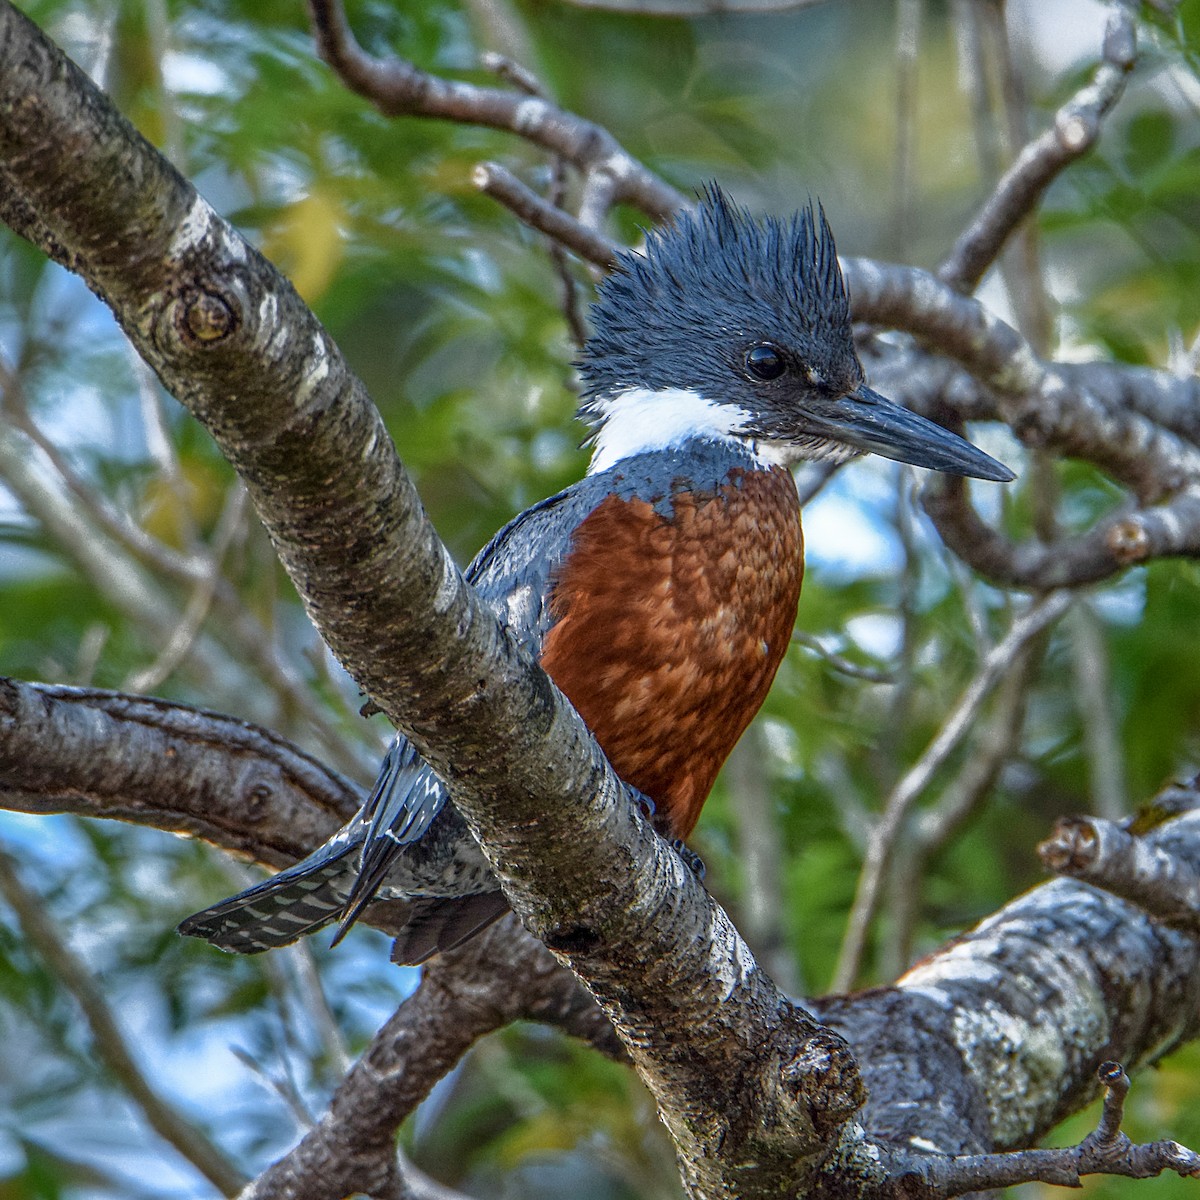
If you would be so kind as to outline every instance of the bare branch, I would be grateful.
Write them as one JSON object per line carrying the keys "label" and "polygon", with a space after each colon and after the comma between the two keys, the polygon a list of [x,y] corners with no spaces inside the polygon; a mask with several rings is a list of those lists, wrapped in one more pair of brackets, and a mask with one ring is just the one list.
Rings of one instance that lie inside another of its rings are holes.
{"label": "bare branch", "polygon": [[935,805],[918,815],[915,830],[921,860],[927,859],[943,847],[982,804],[1018,743],[1026,707],[1030,678],[1038,657],[1027,650],[1013,672],[1001,684],[995,709],[984,731],[973,745],[969,755],[959,771],[947,786]]}
{"label": "bare branch", "polygon": [[187,831],[271,865],[288,865],[324,841],[362,803],[359,790],[278,736],[241,721],[164,701],[95,690],[28,684],[0,678],[0,802],[5,808],[38,813],[67,812],[125,820],[175,831]]}
{"label": "bare branch", "polygon": [[23,883],[18,866],[9,853],[0,847],[0,894],[14,911],[24,936],[52,973],[77,1002],[87,1022],[97,1054],[139,1108],[152,1128],[227,1197],[235,1195],[243,1185],[244,1177],[205,1134],[184,1117],[165,1096],[161,1096],[142,1069],[105,996],[102,987],[85,962],[70,946],[45,912],[42,900]]}
{"label": "bare branch", "polygon": [[744,881],[738,918],[739,927],[744,928],[757,956],[766,964],[774,979],[790,996],[802,995],[804,986],[796,958],[787,943],[784,922],[786,908],[783,884],[783,859],[774,794],[767,766],[770,758],[760,724],[753,721],[733,751],[724,769],[735,803],[731,806],[738,856]]}
{"label": "bare branch", "polygon": [[501,165],[489,162],[477,165],[472,176],[475,186],[510,209],[520,220],[543,233],[582,258],[607,270],[615,264],[618,246],[535,193]]}
{"label": "bare branch", "polygon": [[1152,841],[1104,818],[1079,817],[1059,819],[1050,838],[1038,847],[1044,865],[1057,874],[1083,880],[1130,901],[1152,915],[1171,925],[1200,933],[1200,873],[1192,863],[1176,855],[1159,840]]}
{"label": "bare branch", "polygon": [[890,684],[896,682],[892,673],[856,663],[827,648],[819,637],[805,633],[798,629],[793,631],[792,641],[815,653],[819,657],[833,670],[848,677],[876,684]]}
{"label": "bare branch", "polygon": [[210,550],[211,557],[207,577],[195,587],[175,631],[154,662],[132,674],[123,686],[126,691],[144,692],[156,690],[183,662],[210,615],[221,581],[220,573],[222,561],[242,526],[245,515],[246,495],[244,488],[236,484],[227,494]]}
{"label": "bare branch", "polygon": [[520,1018],[543,1021],[580,1036],[610,1055],[623,1053],[611,1025],[569,972],[562,969],[549,952],[508,918],[458,950],[438,957],[426,968],[420,985],[381,1029],[339,1087],[325,1116],[290,1153],[269,1168],[242,1193],[242,1200],[326,1200],[327,1196],[363,1192],[375,1196],[397,1187],[394,1139],[397,1127],[479,1038]]}
{"label": "bare branch", "polygon": [[414,64],[399,58],[378,59],[366,53],[353,37],[339,0],[310,0],[310,12],[319,53],[349,87],[372,102],[385,116],[405,115],[431,117],[507,130],[568,160],[586,177],[600,174],[612,181],[615,201],[632,203],[659,220],[687,203],[686,198],[631,156],[607,130],[540,97],[443,79],[418,69]]}
{"label": "bare branch", "polygon": [[1071,615],[1068,626],[1076,694],[1084,740],[1087,749],[1089,789],[1094,810],[1102,817],[1115,821],[1129,812],[1120,724],[1117,711],[1119,692],[1113,682],[1109,649],[1100,620],[1093,608],[1086,601],[1077,606]]}
{"label": "bare branch", "polygon": [[1107,1090],[1098,1128],[1076,1146],[1059,1149],[1030,1149],[1005,1153],[962,1156],[910,1156],[904,1166],[897,1163],[892,1169],[905,1176],[904,1195],[919,1200],[937,1200],[1034,1182],[1079,1188],[1083,1176],[1099,1174],[1141,1179],[1155,1177],[1168,1170],[1185,1177],[1200,1177],[1200,1155],[1171,1140],[1135,1145],[1121,1130],[1124,1102],[1131,1083],[1119,1063],[1104,1062],[1096,1074]]}
{"label": "bare branch", "polygon": [[[193,589],[193,609],[203,612],[211,588],[211,602],[221,617],[212,639],[228,646],[231,654],[218,665],[235,679],[248,664],[290,708],[308,723],[326,752],[344,770],[361,769],[362,764],[345,735],[345,731],[314,698],[306,682],[280,654],[273,639],[203,552],[185,556],[153,538],[115,509],[83,479],[29,416],[19,376],[0,363],[0,387],[9,423],[0,427],[0,475],[26,508],[71,556],[76,567],[110,602],[159,643],[192,651],[189,662],[203,680],[213,670],[211,646],[194,646],[201,631],[197,624],[190,637],[180,638],[181,623],[175,599],[160,586],[160,578]],[[30,443],[43,453],[63,486],[36,468]]]}
{"label": "bare branch", "polygon": [[973,291],[1019,224],[1033,211],[1046,189],[1060,172],[1088,151],[1098,138],[1102,121],[1121,96],[1136,57],[1136,5],[1123,0],[1111,6],[1102,47],[1102,60],[1091,81],[1056,113],[1052,127],[1023,149],[970,225],[959,238],[951,254],[938,272],[939,279],[960,291]]}
{"label": "bare branch", "polygon": [[1161,500],[1200,476],[1200,449],[1138,411],[1136,406],[1112,404],[1112,395],[1075,386],[1081,374],[1041,361],[1021,335],[970,297],[961,296],[924,271],[861,259],[842,259],[856,318],[911,333],[929,348],[960,363],[995,395],[998,414],[1024,443],[1093,462],[1135,491],[1144,504]]}
{"label": "bare branch", "polygon": [[1099,521],[1086,533],[1048,544],[1038,541],[1014,542],[982,520],[969,503],[963,481],[949,478],[928,483],[921,500],[948,548],[981,575],[1000,586],[1037,590],[1079,586],[1106,579],[1129,566],[1159,557],[1190,556],[1200,553],[1200,486],[1190,486],[1159,507],[1121,513]]}

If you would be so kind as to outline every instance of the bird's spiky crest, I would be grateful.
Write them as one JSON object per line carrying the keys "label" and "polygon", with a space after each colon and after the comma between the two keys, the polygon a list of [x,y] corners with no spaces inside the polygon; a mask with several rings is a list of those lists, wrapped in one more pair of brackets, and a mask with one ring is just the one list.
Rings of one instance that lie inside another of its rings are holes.
{"label": "bird's spiky crest", "polygon": [[602,284],[591,313],[594,330],[578,363],[588,397],[600,396],[618,387],[657,386],[652,376],[657,355],[673,362],[692,340],[741,331],[795,342],[850,346],[849,304],[832,233],[822,209],[810,202],[791,218],[753,217],[713,183],[703,189],[698,206],[648,234],[644,253],[622,252],[612,275]]}

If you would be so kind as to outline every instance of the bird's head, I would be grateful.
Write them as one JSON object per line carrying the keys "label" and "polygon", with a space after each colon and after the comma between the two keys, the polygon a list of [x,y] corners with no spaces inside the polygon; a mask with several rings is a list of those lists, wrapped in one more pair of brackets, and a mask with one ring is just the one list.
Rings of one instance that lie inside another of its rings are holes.
{"label": "bird's head", "polygon": [[809,206],[790,219],[753,219],[712,185],[696,210],[680,215],[673,224],[649,234],[644,254],[623,253],[592,308],[593,329],[579,364],[585,391],[581,417],[593,426],[594,472],[631,454],[679,445],[691,437],[742,442],[767,461],[785,463],[806,459],[842,459],[868,452],[931,469],[997,481],[1012,480],[1012,472],[965,440],[868,389],[852,340],[848,300],[832,235],[822,211]]}

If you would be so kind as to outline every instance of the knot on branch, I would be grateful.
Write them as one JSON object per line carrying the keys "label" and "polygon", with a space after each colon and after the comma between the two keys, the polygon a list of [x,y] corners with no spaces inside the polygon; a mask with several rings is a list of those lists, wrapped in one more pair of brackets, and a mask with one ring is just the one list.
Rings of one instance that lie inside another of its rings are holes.
{"label": "knot on branch", "polygon": [[264,772],[260,763],[252,763],[239,779],[237,794],[240,809],[249,823],[257,823],[270,817],[273,811],[278,790],[273,779]]}
{"label": "knot on branch", "polygon": [[1105,541],[1114,558],[1122,565],[1129,565],[1145,560],[1151,554],[1151,540],[1143,523],[1135,518],[1130,518],[1118,521],[1108,530]]}
{"label": "knot on branch", "polygon": [[1178,816],[1181,799],[1173,794],[1164,808],[1153,806],[1123,825],[1093,817],[1060,818],[1050,837],[1037,848],[1045,867],[1057,874],[1079,879],[1134,904],[1151,917],[1195,936],[1200,932],[1200,868],[1171,842],[1180,822],[1197,820],[1196,815]]}
{"label": "knot on branch", "polygon": [[235,331],[240,323],[235,308],[222,296],[214,291],[202,288],[193,288],[183,294],[175,306],[176,326],[180,339],[185,345],[196,344],[205,345],[225,339]]}
{"label": "knot on branch", "polygon": [[784,1094],[795,1104],[805,1108],[817,1134],[823,1138],[850,1119],[866,1102],[867,1092],[858,1064],[847,1042],[832,1030],[822,1029],[804,1039],[795,1053],[780,1068],[780,1080]]}

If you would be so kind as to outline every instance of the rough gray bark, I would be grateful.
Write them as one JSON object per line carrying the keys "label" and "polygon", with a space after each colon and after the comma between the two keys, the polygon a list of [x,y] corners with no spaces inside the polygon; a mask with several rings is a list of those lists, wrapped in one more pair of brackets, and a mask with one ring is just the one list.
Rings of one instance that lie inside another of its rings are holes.
{"label": "rough gray bark", "polygon": [[[1028,1178],[1053,1178],[1082,1165],[1076,1150],[996,1157],[995,1153],[1028,1145],[1095,1095],[1097,1064],[1115,1058],[1133,1067],[1155,1061],[1200,1031],[1200,948],[1195,937],[1195,897],[1182,891],[1166,924],[1119,896],[1131,873],[1130,839],[1136,844],[1143,890],[1149,863],[1166,879],[1191,878],[1200,866],[1200,789],[1195,782],[1170,789],[1158,808],[1178,815],[1139,837],[1106,832],[1085,864],[1090,876],[1108,889],[1063,879],[1033,890],[912,970],[893,987],[815,1002],[815,1015],[846,1038],[862,1066],[868,1100],[808,1190],[818,1196],[950,1195]],[[158,701],[8,682],[0,728],[0,803],[29,811],[68,811],[202,831],[215,841],[277,862],[303,852],[293,829],[319,842],[338,811],[355,802],[351,790],[276,737],[239,722]],[[394,1129],[480,1035],[520,1018],[546,1021],[610,1054],[623,1053],[608,1021],[571,975],[512,921],[427,968],[420,990],[387,1023],[341,1086],[327,1114],[296,1148],[248,1188],[245,1196],[318,1200],[356,1189],[383,1196],[399,1185],[392,1146]],[[271,781],[270,803],[247,803],[239,784],[250,780]],[[951,1172],[947,1156],[974,1156]],[[382,904],[368,919],[387,928]],[[1166,1150],[1151,1165],[1171,1166]]]}
{"label": "rough gray bark", "polygon": [[[1065,882],[1031,894],[888,990],[823,1005],[826,1027],[777,992],[721,910],[640,817],[570,707],[476,603],[430,526],[375,410],[330,340],[287,283],[217,215],[6,0],[0,0],[0,215],[100,293],[157,375],[209,430],[241,475],[308,610],[341,661],[446,778],[524,922],[591,990],[653,1094],[678,1147],[684,1181],[694,1196],[859,1195],[958,1194],[997,1179],[1042,1178],[1033,1159],[972,1160],[955,1175],[944,1156],[1024,1145],[1088,1094],[1098,1055],[1142,1062],[1194,1032],[1197,956],[1187,935],[1159,928],[1127,904]],[[964,366],[1023,438],[1102,463],[1149,504],[1185,489],[1200,471],[1200,448],[1140,411],[1123,412],[1038,359],[1014,332],[929,275],[855,261],[847,265],[860,315],[910,331]],[[413,1072],[417,1049],[442,1071],[492,1022],[511,1018],[490,989],[474,1010],[475,983],[442,984],[438,966],[339,1093],[325,1125],[247,1193],[257,1198],[341,1195],[356,1189],[399,1194],[390,1134],[436,1076]],[[75,807],[150,818],[145,782],[119,744],[106,791],[64,744],[33,764],[11,749],[55,719],[54,737],[71,728],[72,714],[38,713],[18,687],[9,692],[2,783],[13,802],[50,794]],[[324,815],[288,844],[246,829],[258,812],[167,806],[162,820],[284,859],[321,838]],[[548,982],[543,1014],[603,1043],[603,1026],[572,988]],[[1167,520],[1160,547],[1149,533],[1151,510],[1114,563],[1200,545]],[[129,737],[113,719],[117,699],[82,698],[88,737]],[[865,1100],[859,1067],[839,1029],[859,1052],[872,1093],[861,1127],[849,1121]],[[443,1017],[451,1003],[473,1011],[456,1033]],[[1193,1164],[1166,1154],[1138,1162],[1143,1168]],[[514,961],[489,938],[476,951],[498,950],[491,971]],[[589,202],[600,213],[614,194],[595,184]],[[542,956],[530,976],[564,979]],[[1180,844],[1196,840],[1186,817]]]}
{"label": "rough gray bark", "polygon": [[[539,669],[518,653],[492,616],[477,604],[430,525],[374,408],[319,325],[283,278],[224,222],[29,22],[7,3],[0,7],[0,160],[19,203],[5,214],[47,249],[63,246],[170,391],[205,424],[244,480],[266,528],[318,628],[357,681],[412,739],[451,787],[522,920],[584,979],[618,1029],[676,1141],[687,1182],[696,1194],[749,1196],[803,1188],[817,1170],[829,1138],[862,1100],[857,1069],[843,1042],[778,994],[724,914],[632,806],[581,722]],[[19,225],[21,211],[38,213],[32,225]]]}

